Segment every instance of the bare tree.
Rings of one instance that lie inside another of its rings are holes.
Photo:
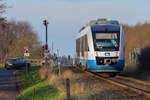
[[[41,50],[41,45],[38,38],[37,34],[34,32],[33,31],[31,25],[27,22],[13,21],[9,21],[9,22],[4,18],[1,17],[5,11],[7,7],[5,2],[4,4],[4,0],[0,0],[0,63],[4,63],[7,58],[14,57],[23,57],[24,50],[24,46],[29,46],[31,51],[33,51],[31,57],[38,57],[38,58],[42,55]],[[35,47],[36,44],[36,49]]]
[[[3,0],[0,0],[0,16],[5,12],[6,8],[7,8],[6,3],[5,4]]]
[[[30,49],[32,53],[30,57],[31,58],[40,58],[42,55],[41,51],[42,51],[41,45],[37,35],[36,33],[32,31],[32,28],[30,24],[26,22],[22,22],[16,21],[7,22],[7,21],[3,19],[3,22],[1,19],[0,23],[1,21],[0,28],[0,48],[1,46],[0,53],[0,58],[1,62],[4,62],[7,58],[16,57],[23,57],[24,51],[24,46],[29,46]]]

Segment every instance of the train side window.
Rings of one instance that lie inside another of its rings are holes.
[[[81,39],[82,41],[81,45],[82,43],[81,50],[82,48],[81,53],[83,54],[81,54],[83,58],[84,56],[84,37],[82,35]]]
[[[76,42],[76,53],[78,51],[77,48],[78,44],[77,43],[77,39]]]
[[[79,37],[76,41],[76,49],[77,55],[79,58],[80,54],[80,39]]]
[[[80,56],[80,37],[78,40],[78,56]]]

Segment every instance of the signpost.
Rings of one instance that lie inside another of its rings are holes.
[[[48,43],[47,44],[48,40],[48,24],[49,24],[47,20],[44,20],[43,23],[45,27],[46,31],[45,30],[46,36],[46,42],[44,50],[45,64],[46,65],[48,65],[49,64],[48,59],[50,59],[49,56]]]
[[[29,47],[28,46],[24,46],[24,56],[25,56],[29,57],[31,52],[29,51]]]
[[[59,58],[60,54],[60,50],[58,48],[56,52],[57,59],[57,63],[59,71],[59,77],[61,74],[61,63]]]
[[[57,57],[61,56],[60,55],[60,50],[58,48],[56,52]]]
[[[30,51],[28,46],[24,46],[24,55],[25,57],[29,57],[31,52]],[[26,68],[25,66],[26,70],[26,75],[28,78],[29,72],[29,65],[30,64],[26,63]]]

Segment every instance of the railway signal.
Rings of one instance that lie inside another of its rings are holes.
[[[46,29],[46,45],[49,45],[47,44],[48,38],[48,24],[49,24],[47,20],[44,20],[43,23]]]
[[[48,42],[48,24],[49,24],[47,20],[44,20],[43,23],[45,27],[46,32],[45,30],[46,34],[46,40],[45,38],[46,42],[45,45],[43,47],[44,54],[45,62],[46,66],[48,64],[49,54],[48,45],[47,40]]]
[[[71,58],[70,55],[68,55],[68,59],[70,62]]]

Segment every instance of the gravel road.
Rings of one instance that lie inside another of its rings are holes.
[[[0,69],[0,100],[14,100],[17,95],[18,95],[18,90],[17,89],[15,77],[13,73],[16,71],[14,70],[12,70]]]

